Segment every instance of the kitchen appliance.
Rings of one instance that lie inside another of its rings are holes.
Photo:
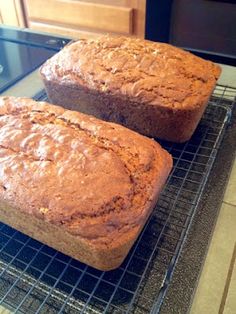
[[[203,259],[217,213],[215,201],[220,199],[222,188],[220,180],[225,184],[228,175],[220,173],[222,160],[227,174],[235,152],[236,132],[234,127],[236,119],[234,109],[236,90],[227,86],[217,85],[203,117],[191,140],[183,144],[161,143],[174,157],[174,168],[155,208],[143,231],[123,264],[116,270],[108,272],[99,271],[87,266],[32,239],[4,224],[0,223],[0,305],[15,313],[144,313],[176,313],[180,307],[182,313],[187,312],[191,297]],[[60,49],[68,40],[34,34],[27,31],[16,31],[15,38],[12,31],[11,37],[8,32],[0,38],[0,42],[12,42],[20,47],[25,46],[37,48],[51,55]],[[30,93],[35,100],[46,100],[46,94],[36,77],[31,74],[26,75],[29,71],[27,67],[27,71],[23,71],[25,77],[16,83],[15,77],[11,82],[4,83],[4,94],[22,96]],[[217,194],[209,205],[202,208],[201,201],[212,196],[209,184],[213,185]],[[47,56],[42,53],[40,62],[36,53],[36,59],[32,61],[31,72]],[[9,67],[12,59],[8,58],[3,68]],[[217,176],[217,184],[211,181]],[[184,297],[180,298],[178,293],[183,293]],[[33,82],[33,90],[29,91]],[[19,85],[24,81],[25,85]],[[22,86],[21,90],[16,88]]]
[[[155,41],[166,42],[188,50],[200,56],[219,63],[234,65],[236,64],[236,4],[235,0],[182,0],[155,0],[157,1],[147,0],[146,11],[146,38]]]
[[[59,38],[53,38],[49,36],[43,36],[38,34],[5,28],[0,28],[0,94],[4,91],[31,72],[37,68],[46,60],[62,48],[70,40]]]

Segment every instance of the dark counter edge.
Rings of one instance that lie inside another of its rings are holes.
[[[180,313],[182,314],[189,313],[197,286],[205,260],[215,227],[218,216],[222,203],[225,191],[236,153],[236,111],[234,108],[232,115],[231,123],[227,128],[218,152],[205,189],[197,209],[191,226],[182,251],[180,256],[171,282],[160,311],[161,314],[175,314]],[[222,172],[222,164],[224,169]]]

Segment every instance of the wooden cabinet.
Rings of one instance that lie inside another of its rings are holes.
[[[86,38],[91,37],[96,37],[102,33],[121,34],[140,37],[144,38],[145,34],[145,16],[146,0],[115,0],[111,1],[107,0],[85,0],[81,1],[71,0],[22,0],[22,8],[25,19],[26,26],[32,29],[49,32],[76,38],[82,37]]]
[[[82,0],[15,0],[0,0],[0,23],[15,26],[28,27],[35,30],[47,32],[75,38],[83,38],[96,37],[101,34],[107,33],[116,34],[122,34],[130,36],[136,36],[144,38],[145,34],[145,26],[146,0]]]
[[[22,4],[21,0],[0,0],[0,23],[3,24],[13,26],[19,26],[23,27],[25,26],[25,22],[23,14],[22,5]]]

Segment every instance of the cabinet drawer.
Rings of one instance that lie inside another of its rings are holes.
[[[80,1],[66,0],[47,0],[45,6],[45,0],[25,0],[26,13],[29,21],[44,22],[51,24],[62,25],[75,28],[75,27],[79,27],[117,33],[132,34],[133,16],[133,8],[111,5],[107,5]]]
[[[85,31],[84,30],[78,29],[49,24],[30,21],[28,25],[30,29],[36,30],[40,32],[44,32],[49,33],[56,35],[68,37],[74,39],[81,39],[90,38],[88,39],[96,38],[102,35],[100,34],[102,33]]]

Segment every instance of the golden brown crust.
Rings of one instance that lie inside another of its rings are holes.
[[[69,251],[69,253],[96,267],[104,268],[104,260],[116,252],[114,259],[119,262],[124,258],[150,213],[163,186],[172,166],[172,157],[155,142],[123,127],[115,124],[104,122],[90,116],[70,111],[42,102],[38,103],[32,100],[24,98],[0,97],[0,198],[10,209],[18,208],[18,215],[27,215],[34,218],[39,225],[44,222],[49,226],[58,227],[75,239],[81,249],[87,246],[89,259]],[[103,262],[94,265],[91,261],[92,252],[98,256],[103,256]],[[31,225],[28,231],[27,226],[20,230],[29,234],[35,225]],[[38,237],[44,241],[47,235],[45,230],[45,236]],[[19,222],[13,222],[13,226],[18,227]],[[36,239],[38,231],[32,231]],[[49,237],[48,242],[51,246],[52,238]]]
[[[176,108],[197,106],[201,102],[201,98],[208,94],[220,73],[220,67],[211,62],[204,60],[190,53],[167,44],[147,41],[138,38],[120,37],[116,38],[107,36],[103,36],[95,40],[80,40],[67,46],[60,52],[47,61],[41,69],[41,74],[48,80],[58,80],[64,84],[78,84],[97,91],[126,96],[136,101]]]
[[[41,72],[50,100],[54,103],[96,116],[109,121],[117,122],[146,135],[179,142],[187,140],[192,134],[205,107],[220,74],[220,67],[211,62],[202,59],[187,52],[168,44],[151,42],[136,38],[103,36],[95,40],[80,40],[71,44],[47,61],[41,68]],[[173,124],[173,129],[177,128],[180,118],[182,127],[176,131],[167,130],[163,132],[166,122],[163,115],[169,120],[169,124]],[[195,116],[189,121],[188,116],[192,112],[196,112]],[[152,121],[152,127],[148,128],[148,119]],[[159,128],[154,124],[161,124]],[[138,115],[138,117],[132,118],[133,115]],[[177,132],[181,135],[176,137]]]

